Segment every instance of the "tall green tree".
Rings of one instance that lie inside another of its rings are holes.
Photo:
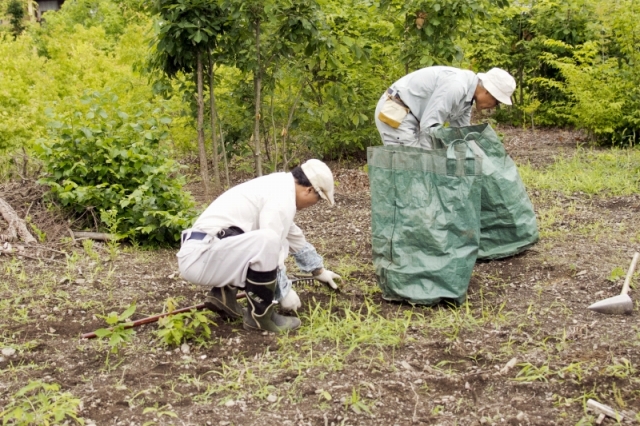
[[[8,5],[6,12],[9,17],[9,21],[14,38],[16,38],[24,31],[25,27],[25,20],[26,14],[25,5],[23,1],[17,0],[11,0]]]
[[[494,4],[501,7],[507,5],[508,0],[468,0],[464,1],[454,0],[383,0],[380,5],[388,20],[393,23],[394,33],[400,54],[399,60],[405,65],[405,74],[418,68],[435,64],[450,64],[455,60],[460,61],[463,56],[463,51],[457,43],[457,39],[468,31],[473,31],[473,24],[487,18],[489,7]]]
[[[204,67],[212,50],[216,49],[220,36],[224,33],[228,18],[226,12],[216,1],[206,0],[155,0],[150,8],[156,19],[156,35],[153,42],[154,51],[151,60],[152,69],[160,70],[166,77],[173,78],[180,72],[194,76],[196,83],[197,126],[201,176],[207,198],[211,196],[206,152],[204,141]]]
[[[230,28],[221,48],[233,53],[236,67],[251,75],[253,82],[253,130],[252,137],[256,176],[262,176],[262,141],[260,126],[262,116],[263,88],[265,76],[273,83],[272,77],[279,64],[284,64],[283,60],[298,56],[311,56],[317,49],[321,41],[318,36],[322,15],[319,5],[312,0],[226,0],[224,4],[231,16]]]

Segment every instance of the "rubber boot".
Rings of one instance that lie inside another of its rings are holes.
[[[204,303],[207,308],[219,314],[223,319],[227,320],[238,319],[243,317],[242,307],[237,302],[236,295],[239,288],[229,285],[222,287],[213,287],[208,293]]]
[[[245,330],[269,331],[281,333],[297,329],[301,325],[301,321],[296,317],[283,316],[275,312],[277,302],[274,302],[274,295],[276,287],[276,271],[260,272],[249,269],[245,286],[245,290],[248,302],[247,309],[243,311],[243,326]]]

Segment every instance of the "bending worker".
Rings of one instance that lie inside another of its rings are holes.
[[[434,126],[444,125],[447,121],[452,127],[461,127],[470,125],[471,109],[474,102],[477,110],[494,108],[499,103],[511,105],[511,96],[516,87],[515,79],[507,72],[499,68],[493,68],[486,73],[479,73],[447,66],[433,66],[418,70],[406,75],[397,81],[383,94],[376,107],[375,116],[376,125],[384,145],[398,144],[429,149],[437,148],[431,140],[430,132]]]
[[[310,272],[317,279],[337,290],[334,280],[341,277],[324,267],[322,258],[311,244],[307,242],[301,230],[293,221],[296,211],[315,205],[321,198],[334,205],[334,183],[332,173],[326,164],[318,160],[312,159],[286,173],[276,173],[254,179],[232,188],[221,195],[201,214],[192,227],[182,232],[182,246],[177,255],[180,273],[186,281],[205,286],[212,286],[205,301],[206,306],[227,318],[243,318],[243,327],[248,330],[263,330],[282,332],[298,328],[301,323],[297,317],[281,315],[274,311],[278,304],[285,310],[295,311],[302,305],[287,276],[284,262],[287,255],[292,252],[298,266],[304,272]],[[237,288],[245,288],[248,304],[245,310],[236,302]]]

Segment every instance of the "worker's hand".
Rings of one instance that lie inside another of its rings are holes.
[[[330,286],[332,289],[337,290],[338,288],[337,284],[334,281],[334,279],[342,279],[339,275],[327,269],[323,268],[320,273],[312,275],[314,276],[312,277]]]
[[[295,290],[291,289],[284,298],[280,301],[280,305],[282,309],[290,311],[295,311],[301,307],[301,301]]]

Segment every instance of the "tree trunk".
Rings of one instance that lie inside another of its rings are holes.
[[[271,95],[270,108],[270,113],[272,128],[274,147],[273,167],[272,168],[275,173],[277,171],[278,159],[278,148],[276,124],[275,123],[273,101],[274,97],[274,93],[272,91]]]
[[[256,62],[257,60],[256,68],[254,72],[254,90],[255,106],[254,129],[253,135],[255,150],[254,149],[256,176],[262,176],[262,172],[261,149],[259,129],[260,119],[261,91],[261,83],[262,73],[260,57],[260,20],[258,17],[255,22]]]
[[[0,234],[0,240],[6,240],[11,241],[16,239],[19,237],[26,243],[35,243],[37,241],[28,230],[25,222],[19,217],[15,211],[4,199],[0,198],[0,213],[4,219],[8,224],[7,234]]]
[[[226,183],[226,187],[230,189],[230,181],[228,163],[227,158],[226,147],[224,139],[224,136],[221,124],[221,122],[218,118],[218,126],[219,126],[221,142],[223,155],[223,160],[225,171]]]
[[[28,18],[29,21],[31,22],[35,21],[36,16],[35,15],[33,0],[27,0]]]
[[[212,61],[210,51],[208,56],[209,68],[209,81],[210,103],[211,132],[213,152],[214,182],[214,186],[217,191],[220,185],[220,174],[219,165],[218,148],[217,127],[216,123],[217,115],[214,91],[214,64]]]
[[[292,123],[294,114],[302,94],[306,81],[304,81],[301,86],[291,108],[289,112],[288,120],[286,126],[283,130],[283,139],[282,143],[283,159],[283,171],[287,171],[288,167],[289,160],[287,154],[287,149],[286,144],[288,139],[289,129]]]
[[[519,76],[519,80],[518,84],[520,89],[520,98],[518,104],[522,107],[524,107],[524,94],[523,96],[524,86],[523,82],[524,78],[524,67],[525,66],[521,65],[518,71]]]
[[[202,56],[201,52],[197,52],[197,105],[198,107],[197,124],[198,144],[199,150],[201,173],[205,195],[207,202],[210,201],[211,196],[209,182],[208,169],[205,146],[204,143],[204,128],[203,130],[204,114],[203,87],[203,69]]]

